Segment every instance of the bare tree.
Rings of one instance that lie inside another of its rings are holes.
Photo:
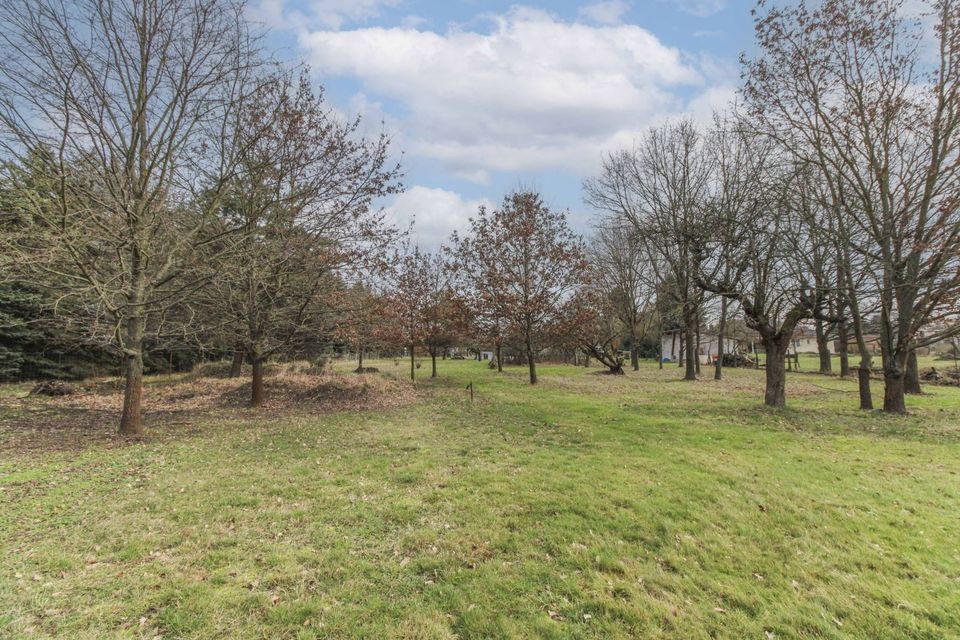
[[[753,202],[724,211],[710,221],[714,227],[724,226],[737,231],[720,230],[707,239],[701,248],[705,254],[700,264],[709,265],[728,260],[731,253],[739,267],[732,272],[719,269],[701,269],[697,274],[698,284],[708,290],[737,301],[742,309],[748,326],[759,333],[766,354],[765,373],[766,377],[765,404],[774,407],[786,406],[785,360],[796,326],[803,320],[817,316],[821,307],[820,292],[811,284],[804,260],[798,255],[810,245],[810,231],[802,214],[809,195],[803,187],[802,171],[768,164],[765,180],[751,198]]]
[[[655,270],[651,267],[648,254],[628,223],[619,216],[613,217],[609,216],[599,222],[597,229],[588,246],[591,269],[591,286],[600,296],[602,303],[608,307],[606,314],[616,320],[619,325],[619,332],[627,337],[630,342],[631,365],[634,371],[639,370],[639,344],[654,317],[653,310],[656,287]]]
[[[195,286],[195,250],[232,231],[216,223],[220,188],[230,176],[241,153],[231,132],[258,62],[255,43],[243,19],[243,5],[232,0],[3,0],[0,4],[0,39],[5,53],[0,64],[0,144],[7,158],[22,158],[36,148],[49,150],[42,168],[57,186],[55,211],[37,210],[46,227],[46,251],[38,255],[35,244],[14,240],[9,248],[70,286],[67,294],[93,297],[112,327],[113,340],[123,354],[126,382],[120,433],[142,434],[141,411],[144,342],[149,328],[159,326],[166,310]],[[198,201],[194,190],[203,183],[210,197]]]
[[[922,331],[956,316],[955,302],[960,288],[960,175],[960,27],[960,1],[936,0],[914,2],[929,13],[929,20],[909,16],[902,1],[831,0],[780,8],[759,2],[756,25],[760,55],[745,62],[745,96],[758,120],[794,154],[820,165],[851,229],[859,232],[849,239],[852,251],[875,259],[879,273],[880,342],[884,371],[884,411],[905,414],[904,374],[911,351],[947,337],[944,331]]]
[[[703,138],[691,121],[682,121],[651,130],[635,150],[612,153],[605,160],[600,176],[586,181],[584,186],[587,202],[598,209],[621,216],[632,224],[637,238],[643,244],[660,283],[671,283],[668,287],[660,286],[661,291],[668,293],[681,313],[685,332],[685,380],[696,380],[698,363],[696,338],[698,334],[703,293],[694,280],[694,274],[698,271],[696,246],[702,241],[702,223],[710,175],[710,167],[703,152]]]

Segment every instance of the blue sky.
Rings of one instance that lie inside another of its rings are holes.
[[[370,134],[378,133],[383,122],[402,158],[407,191],[383,204],[399,224],[416,217],[415,236],[422,245],[433,248],[455,229],[461,229],[480,203],[496,203],[510,190],[521,186],[539,189],[550,205],[570,210],[575,227],[586,232],[592,213],[582,202],[581,181],[596,172],[604,152],[630,146],[648,127],[683,114],[704,122],[731,99],[738,79],[738,55],[753,44],[750,0],[620,0],[541,2],[459,0],[252,0],[251,18],[263,24],[284,58],[306,61],[334,107],[346,115],[363,115]]]

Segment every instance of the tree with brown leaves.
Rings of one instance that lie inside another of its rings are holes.
[[[388,163],[390,141],[384,134],[372,140],[358,137],[359,119],[343,123],[319,96],[312,93],[306,72],[297,81],[286,75],[274,77],[257,91],[242,114],[241,136],[245,149],[221,212],[228,225],[244,229],[239,254],[213,264],[217,273],[208,294],[235,328],[242,347],[252,362],[251,406],[258,407],[264,402],[263,374],[264,362],[309,332],[333,332],[351,304],[345,284],[360,278],[365,270],[382,266],[382,257],[398,233],[384,222],[383,212],[372,205],[375,199],[398,191],[399,167]]]
[[[530,191],[518,191],[505,197],[500,207],[492,212],[482,208],[470,222],[470,233],[466,238],[454,237],[458,262],[471,280],[493,317],[504,320],[504,335],[515,335],[528,364],[530,384],[537,384],[536,357],[545,341],[547,330],[557,319],[567,298],[585,278],[587,266],[582,240],[569,227],[565,213],[553,211],[544,204],[540,195]]]

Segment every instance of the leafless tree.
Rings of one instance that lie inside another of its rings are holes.
[[[681,314],[685,330],[685,380],[696,380],[699,361],[696,347],[703,293],[694,280],[694,274],[698,271],[696,246],[702,242],[704,210],[710,178],[710,168],[703,150],[703,137],[690,121],[682,121],[652,129],[634,150],[611,153],[606,159],[600,175],[585,182],[586,201],[596,208],[622,217],[633,225],[636,237],[650,257],[649,262],[661,284],[670,283],[659,288],[670,295]]]
[[[697,277],[699,285],[708,290],[737,301],[742,309],[748,326],[759,333],[766,355],[765,372],[766,376],[765,405],[782,408],[786,401],[785,359],[796,327],[801,321],[820,315],[822,292],[812,283],[801,253],[809,247],[811,236],[803,214],[809,194],[804,188],[803,170],[773,162],[766,157],[764,179],[745,206],[733,207],[711,220],[713,226],[730,228],[713,233],[700,249],[705,255],[697,262],[704,266],[731,259],[738,267],[733,272],[720,269],[700,269]]]
[[[641,242],[629,224],[620,216],[608,216],[598,223],[596,230],[588,245],[588,250],[591,267],[591,285],[608,311],[604,316],[610,316],[617,321],[619,333],[629,339],[631,364],[634,371],[639,370],[639,345],[655,315],[653,311],[656,288],[655,272]]]
[[[5,52],[0,63],[0,144],[7,159],[20,159],[37,149],[49,150],[42,168],[56,185],[56,208],[36,211],[46,229],[41,252],[31,239],[14,239],[8,249],[70,286],[66,294],[92,297],[110,324],[113,340],[123,354],[126,383],[120,432],[140,435],[144,340],[149,329],[162,325],[164,313],[198,283],[194,273],[196,250],[218,240],[228,247],[224,235],[235,231],[218,224],[219,194],[242,153],[234,136],[237,110],[243,105],[258,66],[257,43],[244,22],[242,3],[228,0],[5,0],[0,3],[0,41]],[[197,185],[204,185],[207,198],[196,198]]]
[[[960,80],[960,1],[934,0],[910,3],[927,10],[927,18],[909,16],[903,2],[884,0],[829,0],[782,7],[759,2],[756,23],[759,55],[745,62],[745,98],[766,131],[799,157],[819,164],[852,233],[845,239],[854,253],[876,260],[879,275],[880,341],[884,371],[884,411],[905,414],[904,373],[912,350],[948,337],[941,331],[922,331],[955,317],[960,280]]]

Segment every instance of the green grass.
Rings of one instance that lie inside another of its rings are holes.
[[[521,367],[499,375],[477,362],[442,362],[437,381],[422,380],[418,404],[381,413],[282,414],[234,410],[192,415],[190,430],[164,427],[162,415],[151,420],[152,437],[133,445],[96,441],[86,447],[0,452],[0,636],[78,638],[768,638],[955,638],[960,629],[960,389],[936,388],[909,401],[911,417],[857,412],[855,383],[806,373],[790,376],[786,411],[761,408],[761,373],[729,370],[725,381],[682,382],[675,365],[614,378],[571,367],[542,366],[540,386],[528,388]],[[0,447],[23,405],[7,403],[0,416]],[[477,401],[471,405],[463,386],[476,384]],[[405,369],[381,361],[388,375]]]

